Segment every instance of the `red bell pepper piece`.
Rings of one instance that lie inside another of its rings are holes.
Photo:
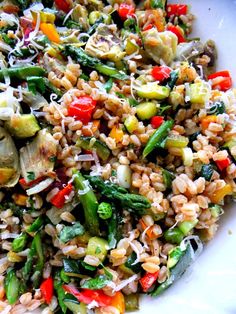
[[[92,114],[93,111],[96,105],[96,100],[95,100],[90,96],[81,96],[74,100],[68,107],[68,115],[71,116],[75,117],[76,120],[79,120],[86,124],[91,120]]]
[[[107,295],[101,290],[96,290],[84,289],[81,291],[74,287],[69,285],[63,285],[63,289],[67,292],[71,294],[78,299],[78,301],[82,302],[86,304],[90,304],[92,301],[96,301],[97,302],[99,306],[108,306],[111,304],[113,297]]]
[[[71,9],[71,5],[70,1],[64,0],[55,0],[55,4],[58,9],[64,11],[62,12],[68,13],[70,10]]]
[[[147,292],[155,282],[157,279],[159,275],[159,271],[158,271],[154,273],[150,273],[146,272],[146,273],[139,281],[142,287],[143,291],[143,292]]]
[[[211,80],[212,82],[212,88],[214,89],[218,89],[222,91],[226,91],[232,87],[232,79],[229,71],[225,70],[226,71],[221,71],[211,74],[208,76],[208,80]]]
[[[44,299],[47,304],[50,304],[53,296],[54,287],[53,285],[53,281],[52,277],[50,277],[48,278],[41,283],[40,288],[42,295]]]
[[[168,25],[167,28],[168,31],[170,31],[176,35],[178,39],[178,43],[181,43],[186,42],[186,39],[185,39],[183,30],[178,26],[172,25]]]
[[[42,181],[45,177],[41,177],[39,178],[38,178],[29,182],[25,182],[27,181],[23,178],[19,179],[19,183],[23,189],[26,189],[31,187]]]
[[[231,163],[230,159],[227,157],[226,159],[222,160],[216,160],[215,162],[220,171],[221,171],[228,167]]]
[[[132,17],[134,15],[135,11],[135,7],[132,5],[127,4],[125,3],[121,3],[118,9],[118,13],[120,17],[122,20],[126,20],[128,17]]]
[[[155,25],[151,23],[147,25],[143,28],[143,31],[146,31],[152,29],[154,26],[155,28]]]
[[[153,116],[151,119],[151,124],[154,129],[156,129],[161,126],[161,125],[164,121],[164,118],[161,116]]]
[[[172,71],[171,68],[168,67],[163,65],[164,66],[154,66],[151,73],[154,79],[160,82],[168,78],[169,78],[171,71]]]
[[[69,182],[69,184],[57,193],[50,201],[54,206],[60,209],[61,208],[64,206],[66,200],[66,196],[68,196],[71,192],[73,189],[72,183],[71,185]]]
[[[168,4],[167,7],[167,17],[169,17],[173,15],[178,16],[182,15],[186,15],[188,10],[188,6],[184,4]]]

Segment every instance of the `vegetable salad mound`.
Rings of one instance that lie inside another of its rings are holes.
[[[235,138],[236,94],[229,71],[215,68],[217,57],[215,44],[211,39],[205,43],[189,36],[194,18],[186,4],[169,4],[164,1],[126,1],[72,0],[12,1],[6,0],[0,3],[0,258],[0,312],[5,314],[28,313],[68,313],[122,314],[139,309],[140,293],[157,297],[175,282],[200,254],[204,243],[214,237],[225,202],[233,198],[236,191],[236,142]]]

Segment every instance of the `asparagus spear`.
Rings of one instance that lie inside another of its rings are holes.
[[[25,66],[23,67],[5,68],[1,69],[0,72],[0,81],[2,81],[4,80],[4,76],[8,76],[12,79],[26,80],[28,78],[26,77],[35,76],[44,76],[45,74],[45,70],[42,68],[38,66]]]
[[[27,242],[28,236],[26,233],[23,233],[18,236],[18,237],[13,240],[12,245],[12,250],[15,252],[21,252],[25,247]]]
[[[86,181],[84,177],[76,170],[73,171],[74,179],[74,183],[75,189],[76,191],[88,189],[88,192],[84,194],[80,195],[79,195],[82,206],[83,206],[85,219],[85,224],[87,228],[92,235],[99,235],[100,231],[99,230],[99,223],[97,211],[98,206],[98,202],[96,197],[92,189],[87,186],[86,187],[85,181]]]

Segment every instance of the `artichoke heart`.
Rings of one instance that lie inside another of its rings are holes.
[[[10,187],[15,186],[18,181],[20,175],[20,171],[18,153],[14,143],[11,137],[7,131],[4,128],[0,127],[0,187]]]
[[[85,47],[85,51],[90,55],[96,57],[100,59],[104,59],[116,62],[120,60],[124,57],[125,53],[122,49],[121,47],[121,43],[119,39],[115,34],[116,30],[116,26],[114,25],[110,25],[100,24],[96,31],[89,39]]]
[[[47,176],[50,172],[52,172],[54,167],[55,159],[57,152],[57,142],[49,132],[45,129],[38,131],[36,138],[34,138],[32,142],[21,148],[20,153],[20,162],[22,175],[26,181],[26,183],[30,181],[28,177],[30,172],[34,174],[34,179],[36,179],[43,176]]]
[[[142,33],[144,44],[145,51],[147,55],[157,63],[161,64],[163,60],[167,65],[171,63],[175,57],[176,53],[177,46],[178,40],[176,35],[169,31],[159,32],[156,28],[152,28],[152,29],[142,32]]]

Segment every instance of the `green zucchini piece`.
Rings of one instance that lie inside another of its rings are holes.
[[[78,146],[86,150],[91,150],[95,149],[98,156],[104,161],[105,161],[109,158],[110,154],[110,151],[106,144],[102,142],[94,137],[87,137],[81,136],[79,140],[77,140],[76,146]]]

